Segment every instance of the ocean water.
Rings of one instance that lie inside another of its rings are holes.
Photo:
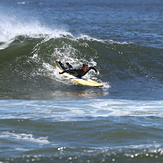
[[[98,0],[94,1],[64,0],[60,1],[54,0],[30,0],[26,1],[16,0],[1,0],[0,3],[0,163],[6,163],[39,162],[45,163],[49,162],[88,163],[103,163],[107,162],[111,163],[124,163],[128,162],[137,163],[163,163],[163,73],[163,27],[163,4],[162,0],[146,0],[142,1],[138,0],[133,1],[127,0]],[[103,83],[105,85],[100,88],[83,86],[73,83],[59,74],[54,62],[59,57],[63,62],[68,61],[75,67],[79,67],[86,62],[91,66],[95,66],[99,71],[99,75],[91,71],[85,77],[90,78]]]

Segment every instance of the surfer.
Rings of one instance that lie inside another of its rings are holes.
[[[59,74],[68,73],[76,77],[80,78],[90,71],[92,68],[97,74],[98,72],[98,70],[93,67],[88,67],[88,65],[87,64],[83,64],[82,68],[76,69],[74,69],[72,65],[70,65],[67,61],[66,64],[67,67],[64,66],[63,63],[61,63],[60,59],[57,59],[56,61],[60,66],[63,70],[62,72],[59,72]]]

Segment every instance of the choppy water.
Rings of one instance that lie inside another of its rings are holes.
[[[0,162],[113,162],[146,162],[150,163],[163,161],[163,145],[162,141],[163,129],[162,125],[163,117],[163,76],[162,74],[163,66],[162,62],[163,58],[163,32],[162,28],[163,22],[163,2],[160,0],[141,1],[137,0],[133,2],[127,0],[123,1],[79,1],[72,0],[59,2],[54,0],[50,1],[41,0],[39,1],[12,1],[8,0],[0,2],[0,112]],[[64,61],[68,61],[76,67],[80,66],[84,62],[88,62],[90,66],[94,66],[101,72],[98,76],[94,72],[90,72],[85,76],[104,83],[104,88],[95,88],[76,85],[59,75],[54,62],[58,58]]]

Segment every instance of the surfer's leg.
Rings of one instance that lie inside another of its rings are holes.
[[[73,66],[68,63],[70,62],[66,62],[66,64],[68,67],[69,68],[73,68]]]
[[[59,61],[57,62],[63,70],[64,70],[68,69]]]

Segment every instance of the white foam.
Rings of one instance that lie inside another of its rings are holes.
[[[101,116],[162,116],[161,117],[163,116],[163,112],[162,101],[139,101],[133,100],[135,101],[129,100],[110,100],[100,101],[100,100],[92,104],[91,105],[91,106],[98,109],[98,110],[102,110],[106,112],[105,113],[104,115],[101,114]],[[96,113],[95,115],[97,115]]]
[[[56,38],[60,37],[64,35],[71,35],[66,29],[54,27],[52,28],[50,28],[46,26],[41,24],[39,21],[35,20],[23,20],[19,19],[19,17],[8,15],[4,13],[0,13],[0,42],[3,43],[0,47],[2,49],[6,47],[18,36],[26,36],[34,38],[43,38],[41,37],[48,39],[52,38]]]
[[[107,99],[89,99],[89,100],[69,101],[29,101],[9,100],[1,101],[1,105],[0,109],[1,113],[1,119],[17,119],[22,121],[26,119],[46,119],[49,121],[70,121],[74,120],[81,121],[86,119],[89,117],[106,117],[113,116],[111,117],[132,116],[146,117],[150,116],[163,117],[163,101],[145,101],[129,100]],[[89,96],[86,94],[91,94],[91,90],[84,92],[78,92],[74,93],[74,96]],[[72,92],[64,92],[64,96],[73,96]],[[57,91],[53,93],[60,95],[58,98],[63,95],[62,92],[57,92]],[[32,141],[32,137],[30,134],[29,136]],[[10,103],[10,106],[7,104]]]
[[[39,145],[43,145],[51,143],[49,142],[47,137],[44,137],[34,138],[33,134],[23,134],[25,133],[20,134],[7,132],[3,132],[0,134],[0,138],[4,138],[15,139],[21,141],[26,141],[39,144]]]
[[[93,41],[104,42],[104,40],[100,39],[94,38],[85,34],[81,34],[76,38],[79,39],[91,41]]]

